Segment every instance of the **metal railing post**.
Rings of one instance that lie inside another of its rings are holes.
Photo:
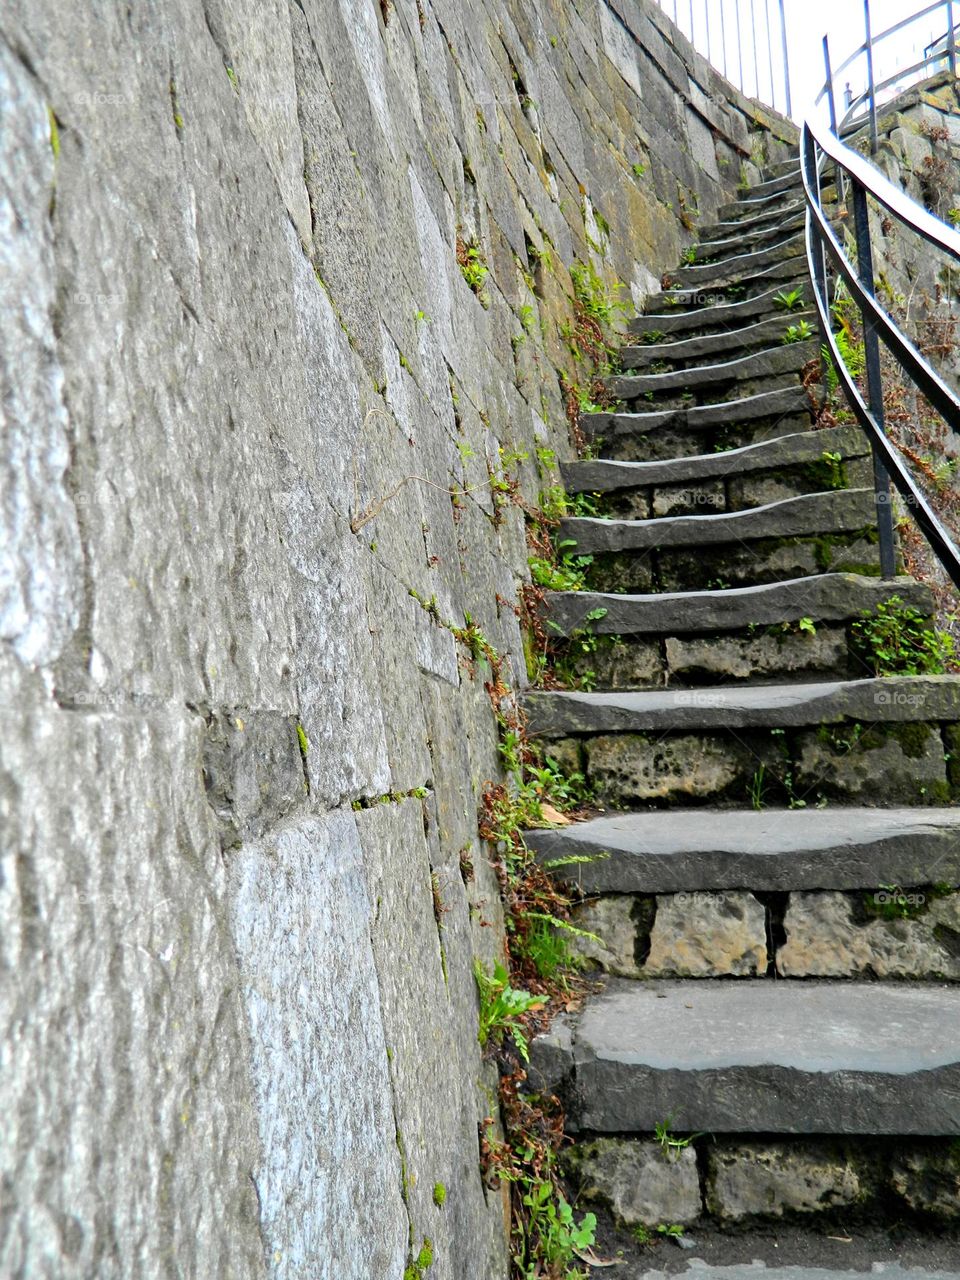
[[[750,13],[752,33],[753,63],[754,61],[754,96],[759,98],[759,65],[757,39],[757,28],[756,19],[755,0],[750,0]]]
[[[957,53],[955,35],[953,5],[953,0],[947,0],[946,6],[947,10],[948,28],[948,56],[950,72],[953,77],[957,77]]]
[[[785,0],[779,0],[779,7],[781,24],[782,46],[784,69],[786,105],[786,115],[792,118],[792,101],[788,43],[785,12]]]
[[[831,132],[838,137],[838,130],[836,104],[829,41],[828,35],[824,35],[822,43],[826,76],[825,83],[827,90]]]
[[[725,7],[725,0],[720,0],[720,24],[722,55],[722,69],[724,77],[728,79],[727,45],[726,40]]]
[[[878,451],[875,447],[873,453],[877,521],[878,525],[881,571],[883,578],[890,579],[896,575],[895,551],[890,483],[889,476]],[[880,429],[884,429],[885,418],[879,340],[873,317],[865,308],[861,307],[869,408]],[[865,189],[856,178],[851,177],[859,277],[865,292],[874,297],[873,259],[869,223],[869,208]]]
[[[711,33],[709,1],[704,6],[706,29],[707,60],[712,63],[713,61],[712,52]]]
[[[743,59],[743,49],[739,1],[734,6],[734,11],[736,23],[736,43],[738,58],[739,80],[739,89],[744,93]]]
[[[776,108],[776,88],[774,78],[772,36],[771,31],[770,8],[770,0],[765,0],[765,13],[766,39],[768,58],[768,65],[771,93],[770,105]]]
[[[865,39],[867,63],[870,125],[871,154],[876,154],[878,147],[877,117],[872,34],[870,7],[870,0],[864,0],[865,31],[866,35]]]

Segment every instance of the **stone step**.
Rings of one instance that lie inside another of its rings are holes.
[[[934,604],[930,588],[905,575],[888,581],[853,574],[829,573],[775,583],[722,590],[631,595],[593,592],[552,592],[546,594],[543,612],[555,632],[566,637],[587,625],[597,635],[644,636],[701,635],[744,630],[753,625],[772,626],[811,616],[817,625],[850,621],[894,594],[926,616],[932,616]],[[587,621],[587,615],[605,609],[604,616]]]
[[[803,206],[797,206],[790,209],[784,218],[764,227],[740,234],[716,236],[712,238],[702,238],[697,248],[697,261],[700,262],[745,252],[746,246],[755,247],[780,240],[790,233],[803,228],[805,221],[805,212]]]
[[[664,306],[701,307],[739,299],[764,292],[774,283],[783,289],[808,287],[809,281],[805,254],[799,253],[793,256],[780,259],[765,267],[759,267],[729,280],[724,279],[708,283],[695,284],[684,288],[669,289],[651,301],[660,309]],[[671,272],[671,278],[676,278],[678,272]]]
[[[747,188],[744,198],[748,200],[788,190],[802,190],[802,175],[800,166],[798,162],[794,162],[791,168],[780,174],[774,174]]]
[[[758,194],[746,196],[722,206],[718,210],[718,221],[731,221],[748,218],[767,212],[781,209],[784,205],[794,203],[802,198],[802,188],[794,186],[779,190],[764,192]]]
[[[805,234],[801,231],[786,236],[772,245],[702,263],[684,266],[669,273],[674,287],[682,289],[709,289],[737,283],[762,271],[805,254]]]
[[[699,231],[701,242],[727,238],[742,230],[747,233],[772,226],[786,218],[805,211],[805,202],[801,197],[777,207],[769,208],[749,218],[734,218],[721,220],[703,227]]]
[[[568,492],[609,494],[624,490],[697,483],[713,479],[738,478],[750,473],[822,463],[825,451],[845,458],[864,457],[871,453],[870,445],[859,426],[851,424],[837,427],[780,436],[727,451],[645,462],[628,462],[605,459],[580,460],[560,464],[563,481]]]
[[[660,294],[650,299],[650,312],[630,319],[627,324],[628,332],[640,335],[653,332],[665,335],[675,335],[697,331],[706,333],[742,327],[750,322],[773,313],[781,314],[788,323],[789,313],[778,309],[774,300],[782,292],[782,286],[774,285],[762,293],[739,301],[702,307],[692,310],[673,308],[664,312],[661,305],[666,295]]]
[[[678,433],[707,434],[712,432],[750,425],[784,434],[802,432],[810,426],[810,404],[804,388],[799,384],[715,404],[635,413],[599,413],[581,415],[580,424],[586,438],[594,442],[601,440],[604,455],[634,454],[638,443],[644,443],[649,435]]]
[[[682,1272],[671,1269],[643,1269],[642,1280],[676,1280],[677,1275],[689,1280],[960,1280],[960,1271],[939,1269],[933,1270],[921,1259],[917,1266],[897,1262],[877,1262],[872,1247],[860,1248],[844,1254],[842,1267],[813,1266],[796,1263],[770,1267],[758,1260],[734,1264],[709,1265],[696,1256],[691,1259],[689,1269]],[[802,1256],[812,1255],[823,1248],[823,1230],[812,1233]],[[879,1247],[886,1251],[886,1238]],[[848,1237],[837,1238],[844,1245]],[[744,1252],[752,1254],[749,1245]]]
[[[624,520],[578,517],[562,520],[560,528],[560,537],[574,540],[578,553],[595,555],[631,551],[737,543],[773,538],[779,539],[819,534],[854,533],[872,524],[875,513],[874,490],[865,489],[837,490],[810,494],[736,512],[711,515],[690,515],[643,520]]]
[[[748,889],[754,891],[852,890],[889,885],[917,886],[938,882],[960,884],[960,808],[848,808],[816,809],[705,809],[612,813],[557,829],[526,832],[526,842],[546,867],[557,860],[576,859],[551,871],[554,876],[576,886],[584,896],[607,894],[651,894]]]
[[[563,1095],[570,1128],[599,1133],[650,1133],[668,1117],[675,1132],[865,1135],[960,1135],[960,989],[915,983],[715,980],[611,981],[601,993],[590,997],[578,1017],[563,1015],[532,1046],[532,1069]]]
[[[621,347],[620,354],[622,370],[638,370],[655,361],[666,360],[675,365],[701,359],[707,356],[751,351],[770,347],[783,339],[789,326],[804,321],[814,330],[816,325],[816,315],[814,311],[803,310],[798,312],[775,314],[742,328],[721,330],[684,339],[649,343]]]
[[[655,395],[679,390],[694,393],[698,390],[727,386],[740,382],[754,382],[799,373],[804,364],[817,354],[818,346],[815,340],[773,347],[728,361],[701,365],[695,367],[658,374],[620,375],[607,379],[607,385],[612,395],[621,400],[633,400],[651,393]]]
[[[529,691],[522,698],[531,733],[548,738],[604,734],[628,734],[729,729],[790,729],[857,722],[872,725],[960,721],[960,676],[893,677],[811,683],[719,686],[706,691],[665,689],[639,692],[603,692]]]

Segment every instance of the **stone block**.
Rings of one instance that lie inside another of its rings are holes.
[[[890,726],[879,725],[862,732],[855,725],[807,732],[799,736],[797,782],[801,792],[881,801],[885,803],[928,804],[943,803],[948,794],[943,742],[936,726],[916,723]]]
[[[840,1151],[825,1144],[809,1145],[765,1144],[751,1143],[710,1147],[707,1158],[706,1201],[709,1212],[722,1222],[736,1223],[753,1218],[780,1218],[793,1215],[803,1215],[856,1206],[865,1188],[859,1171]]]
[[[771,674],[787,675],[805,672],[832,672],[841,676],[846,674],[847,648],[845,632],[841,627],[818,626],[815,635],[805,632],[771,630],[751,636],[731,636],[683,638],[668,637],[665,642],[667,668],[671,677],[741,679]]]
[[[587,741],[588,779],[596,788],[603,803],[623,805],[656,799],[688,797],[700,799],[720,796],[736,788],[743,788],[759,766],[759,757],[741,741],[706,735],[649,736],[638,734],[597,735]]]
[[[644,1226],[651,1227],[664,1223],[690,1224],[696,1221],[701,1212],[701,1197],[695,1150],[690,1145],[674,1153],[666,1153],[657,1142],[602,1138],[573,1148],[568,1158],[573,1177],[579,1185],[582,1199],[606,1204],[623,1227]]]
[[[960,1163],[956,1143],[933,1143],[899,1152],[893,1161],[890,1172],[890,1179],[893,1190],[916,1212],[930,1215],[943,1221],[956,1222],[960,1217]]]
[[[912,918],[864,918],[863,903],[843,893],[791,893],[784,921],[787,942],[777,951],[777,970],[783,977],[853,977],[868,973],[880,978],[960,978],[960,893],[924,900],[924,889],[906,891]],[[877,890],[866,893],[868,910],[872,898],[889,899],[891,891]],[[921,901],[915,916],[911,900]]]
[[[649,938],[649,951],[644,968],[647,976],[668,977],[761,976],[767,971],[766,923],[764,907],[753,895],[745,892],[726,891],[722,892],[688,892],[657,897],[656,915]]]

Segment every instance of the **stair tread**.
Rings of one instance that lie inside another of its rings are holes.
[[[814,492],[734,512],[657,517],[639,520],[575,517],[564,519],[560,525],[561,537],[575,539],[578,551],[584,554],[680,547],[769,538],[782,538],[855,531],[871,526],[875,518],[875,495],[871,488]]]
[[[889,580],[844,573],[828,573],[744,587],[694,592],[676,592],[632,595],[596,592],[547,592],[544,609],[552,624],[565,635],[585,624],[588,615],[603,607],[605,615],[589,623],[594,633],[617,635],[709,633],[743,629],[753,623],[765,626],[809,616],[819,623],[854,618],[863,610],[874,609],[879,601],[896,594],[908,605],[931,615],[934,609],[931,589],[907,576]]]
[[[691,311],[675,310],[661,311],[649,310],[627,322],[628,332],[641,333],[655,328],[667,333],[693,329],[713,323],[723,327],[738,318],[759,314],[774,307],[774,300],[783,286],[775,285],[766,291],[751,298],[729,303],[721,303]],[[650,299],[650,307],[657,306],[667,294],[659,294]]]
[[[915,983],[682,979],[646,982],[611,980],[602,992],[589,998],[575,1021],[568,1016],[534,1044],[534,1070],[543,1063],[567,1085],[569,1119],[581,1128],[601,1132],[651,1131],[668,1114],[676,1131],[953,1134],[960,1131],[960,988]]]
[[[789,235],[775,244],[713,261],[706,261],[683,266],[670,274],[676,286],[685,287],[714,283],[720,281],[735,281],[741,278],[745,272],[752,272],[755,268],[771,266],[803,254],[805,250],[805,236],[803,230]]]
[[[719,476],[740,476],[754,471],[785,467],[821,460],[824,451],[839,453],[847,458],[870,454],[870,445],[858,425],[843,425],[838,427],[788,434],[730,450],[662,460],[633,462],[604,459],[580,460],[560,465],[567,492],[612,492],[616,490],[684,482]]]
[[[772,345],[758,352],[725,361],[718,361],[686,369],[657,374],[629,375],[618,375],[608,379],[607,384],[612,394],[623,399],[631,399],[650,391],[654,392],[705,386],[792,373],[798,375],[803,365],[818,353],[818,344],[814,341]]]
[[[820,809],[695,809],[612,812],[561,828],[527,832],[527,842],[542,862],[569,857],[593,857],[592,861],[573,863],[552,873],[577,884],[584,894],[625,893],[667,893],[741,889],[765,891],[858,889],[866,885],[954,882],[960,878],[960,808],[869,808],[855,806]]]
[[[532,733],[551,735],[685,731],[701,729],[797,727],[857,720],[872,723],[960,720],[960,676],[945,675],[864,678],[856,680],[749,685],[745,683],[699,689],[667,689],[605,692],[531,691],[522,697]]]
[[[809,413],[809,402],[805,389],[798,384],[725,401],[717,404],[641,412],[628,412],[584,414],[580,420],[582,428],[591,436],[608,432],[612,429],[617,435],[634,431],[643,434],[666,427],[696,430],[788,414]]]
[[[661,359],[693,359],[703,354],[711,354],[716,351],[745,349],[754,344],[769,340],[769,346],[781,342],[787,328],[802,321],[812,324],[816,313],[806,310],[789,314],[776,314],[740,328],[650,344],[626,345],[619,350],[623,369],[639,368],[641,363]]]

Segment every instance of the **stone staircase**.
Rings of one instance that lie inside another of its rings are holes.
[[[910,578],[879,579],[869,446],[855,424],[815,430],[800,370],[817,353],[816,341],[783,342],[788,325],[813,322],[802,237],[802,193],[795,163],[729,206],[667,289],[636,322],[612,390],[626,408],[582,420],[600,456],[565,466],[568,491],[602,495],[606,517],[565,519],[559,536],[590,558],[589,591],[549,594],[544,608],[552,628],[571,640],[593,637],[584,661],[597,674],[595,692],[529,692],[524,703],[530,731],[565,768],[583,771],[604,810],[589,820],[530,834],[531,845],[556,876],[573,878],[586,899],[578,921],[602,940],[582,946],[602,985],[533,1045],[532,1075],[562,1095],[577,1144],[571,1160],[573,1191],[609,1207],[620,1225],[739,1223],[822,1214],[927,1214],[933,1224],[960,1218],[960,1165],[950,1141],[960,1130],[960,976],[960,689],[957,677],[876,678],[850,648],[851,624],[893,596],[931,616],[928,590]],[[696,1140],[670,1149],[652,1138],[658,1123]],[[808,304],[788,313],[775,300],[787,289],[802,289]]]

